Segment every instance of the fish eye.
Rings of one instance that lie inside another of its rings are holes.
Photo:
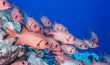
[[[48,41],[47,43],[44,45],[48,45]]]
[[[76,40],[74,37],[74,42]]]
[[[23,61],[22,64],[25,64]]]
[[[36,45],[39,46],[39,44]]]
[[[49,24],[49,21],[46,23]]]
[[[85,48],[87,47],[86,45]]]
[[[15,16],[16,19],[18,16]]]
[[[55,47],[57,48],[57,44]]]
[[[38,25],[34,25],[34,28],[38,27],[36,26]]]
[[[3,4],[4,6],[6,3],[6,1],[4,1]]]

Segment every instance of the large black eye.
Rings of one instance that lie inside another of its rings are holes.
[[[19,17],[17,16],[16,14],[15,18]]]
[[[47,43],[44,45],[48,45],[48,41]]]
[[[55,47],[57,48],[57,44]]]
[[[4,1],[3,4],[4,6],[6,3],[6,1]]]
[[[49,21],[46,23],[49,24]]]
[[[26,63],[22,62],[23,65]]]
[[[39,46],[39,44],[36,45]]]
[[[34,28],[38,27],[36,26],[38,25],[34,25]]]

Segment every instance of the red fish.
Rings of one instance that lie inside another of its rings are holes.
[[[7,31],[10,35],[5,39],[9,38],[16,37],[18,38],[18,42],[17,40],[16,44],[26,44],[33,48],[39,48],[40,49],[49,48],[49,43],[47,43],[46,39],[45,41],[45,36],[42,34],[38,33],[30,32],[25,28],[23,26],[23,29],[21,33],[22,34],[19,34],[15,32],[8,28],[6,28]]]
[[[8,8],[12,8],[11,7],[10,3],[6,0],[0,0],[0,11],[10,9]]]
[[[61,47],[59,43],[53,39],[52,38],[46,37],[46,39],[50,45],[50,50],[58,51],[61,50]]]
[[[26,61],[20,61],[16,62],[11,64],[12,65],[28,65],[28,62]]]
[[[66,44],[74,44],[74,38],[75,38],[72,34],[63,32],[61,31],[51,31],[47,34],[53,34],[54,36],[53,37],[54,39],[62,42]]]
[[[48,27],[52,25],[51,21],[45,16],[42,16],[41,18],[41,22],[42,22],[44,26]]]
[[[18,7],[14,6],[14,8],[11,12],[11,16],[13,21],[15,22],[19,22],[24,23],[22,21],[23,13],[22,12]]]
[[[42,32],[43,31],[41,26],[40,25],[36,20],[31,17],[28,17],[28,21],[27,19],[26,27],[30,30],[28,31],[37,32]]]
[[[74,46],[68,45],[61,45],[61,49],[67,54],[74,54],[78,52],[78,51]]]

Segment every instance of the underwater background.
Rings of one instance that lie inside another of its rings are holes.
[[[72,34],[81,39],[86,38],[90,37],[89,36],[89,30],[91,27],[93,31],[95,31],[99,38],[99,47],[97,48],[85,50],[81,51],[80,49],[80,52],[93,52],[98,54],[103,53],[105,53],[110,54],[110,42],[109,44],[110,40],[110,0],[9,0],[9,2],[11,2],[15,4],[20,8],[25,11],[28,15],[34,18],[39,21],[40,21],[41,16],[47,16],[54,24],[54,21],[56,21],[65,25],[69,30]]]

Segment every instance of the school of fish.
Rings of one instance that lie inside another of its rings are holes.
[[[58,62],[56,63],[63,64],[65,61],[74,62],[78,65],[90,65],[86,63],[85,62],[81,62],[77,60],[75,60],[67,55],[69,54],[73,54],[78,53],[78,49],[85,50],[89,49],[90,48],[97,48],[99,45],[99,40],[97,35],[94,31],[90,31],[90,35],[91,35],[90,39],[80,39],[76,37],[76,36],[69,32],[68,27],[67,29],[64,25],[57,22],[52,23],[47,16],[42,16],[41,19],[41,23],[43,24],[39,24],[39,22],[32,17],[30,16],[27,17],[27,20],[23,20],[24,14],[22,10],[16,6],[12,4],[11,4],[6,0],[0,0],[0,11],[2,11],[6,10],[10,12],[11,20],[12,18],[12,23],[16,22],[20,22],[18,23],[22,24],[22,29],[20,33],[17,32],[13,29],[9,27],[5,27],[6,29],[5,33],[3,33],[1,30],[0,33],[4,35],[4,34],[7,35],[5,38],[4,36],[0,37],[1,38],[4,40],[0,40],[0,42],[2,42],[9,39],[13,38],[17,38],[16,43],[15,41],[15,45],[27,45],[31,48],[38,49],[48,49],[49,52],[54,56],[56,61]],[[28,62],[26,61],[20,61],[16,62],[11,64],[12,65],[28,65]],[[105,63],[96,62],[94,59],[94,61],[91,65],[108,65]],[[0,25],[1,25],[0,27],[3,27],[4,24],[1,23]],[[44,26],[41,26],[42,25]]]

